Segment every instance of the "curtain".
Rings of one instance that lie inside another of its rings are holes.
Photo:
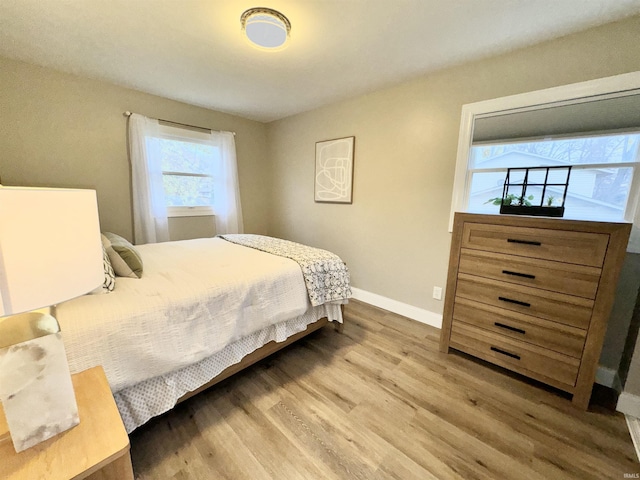
[[[157,120],[148,118],[138,114],[131,114],[128,127],[129,141],[129,152],[132,170],[133,217],[134,229],[134,240],[136,244],[163,242],[169,240],[167,209],[164,194],[161,163],[158,147],[157,131],[159,125]]]
[[[214,205],[216,234],[244,233],[238,177],[235,143],[234,135],[230,132],[211,132],[211,143],[219,148],[220,156],[220,161],[212,163],[212,175],[214,179]]]

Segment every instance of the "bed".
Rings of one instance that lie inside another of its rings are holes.
[[[343,323],[342,308],[350,296],[349,274],[343,262],[335,254],[291,242],[254,235],[231,235],[219,237],[135,246],[144,263],[142,278],[117,278],[114,290],[107,295],[86,295],[57,306],[57,313],[72,374],[97,365],[103,366],[126,428],[129,433],[155,416],[167,411],[180,401],[330,322]]]

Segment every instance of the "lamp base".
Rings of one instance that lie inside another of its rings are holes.
[[[76,401],[61,334],[57,332],[8,346],[0,349],[0,395],[12,441],[17,452],[22,451],[79,424],[79,419]]]

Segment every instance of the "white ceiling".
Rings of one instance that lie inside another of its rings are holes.
[[[393,84],[446,66],[507,51],[640,13],[640,0],[233,0],[0,0],[0,55],[99,79],[192,104],[227,112],[262,121],[271,121]],[[257,6],[276,8],[289,18],[292,24],[291,41],[285,51],[265,52],[252,48],[242,36],[239,19],[244,10]]]

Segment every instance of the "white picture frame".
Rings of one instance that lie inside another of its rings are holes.
[[[340,138],[316,142],[314,193],[314,199],[316,203],[328,203],[353,204],[353,180],[355,136]]]

